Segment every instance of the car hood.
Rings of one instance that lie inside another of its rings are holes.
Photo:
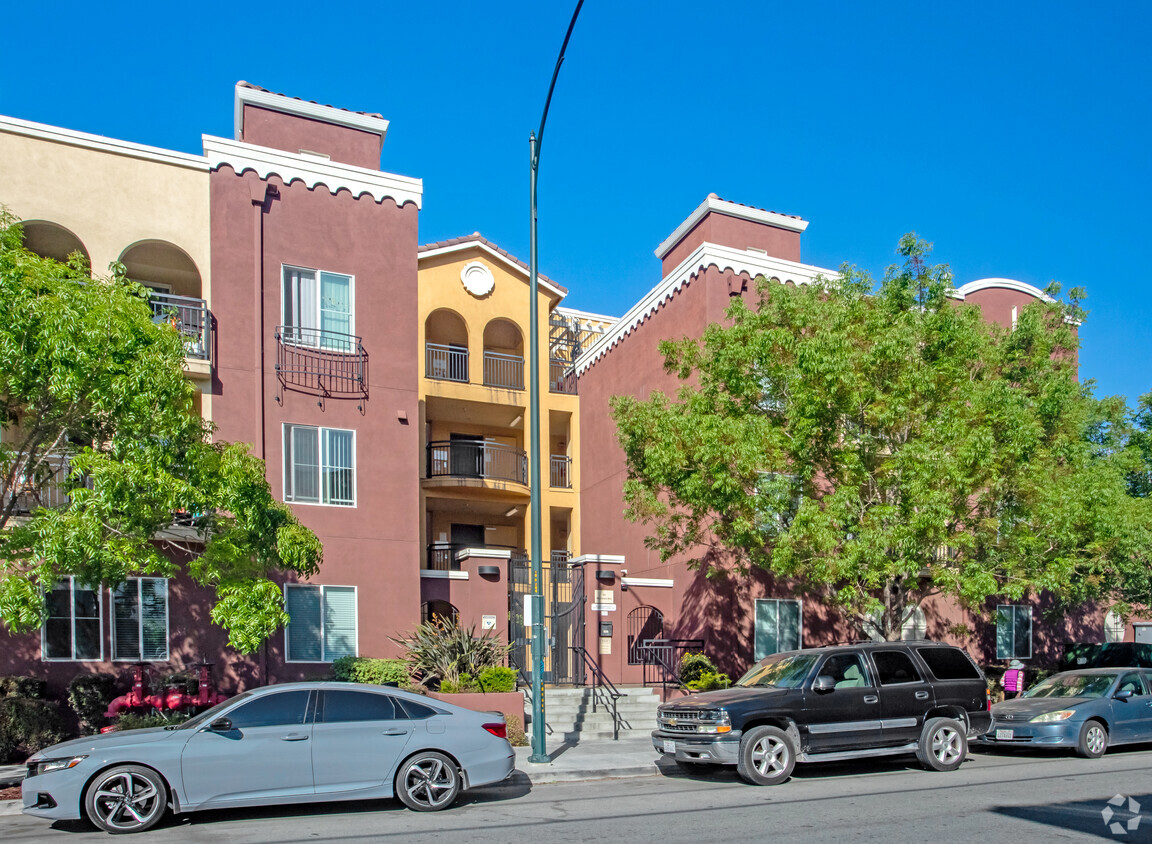
[[[1075,708],[1096,700],[1095,698],[1075,697],[1065,697],[1063,698],[1039,698],[1035,699],[1019,698],[1001,702],[993,705],[991,712],[994,718],[1005,720],[1026,720],[1045,713]]]
[[[163,727],[155,727],[106,733],[78,738],[48,747],[35,754],[37,758],[51,758],[86,753],[100,753],[121,747],[155,742],[188,734],[174,730],[168,730]]]
[[[796,690],[771,687],[733,687],[728,689],[716,690],[695,694],[666,704],[667,708],[684,709],[710,709],[738,703],[751,699],[761,699],[767,695],[776,695]]]

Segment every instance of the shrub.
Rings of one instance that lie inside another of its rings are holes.
[[[693,682],[698,681],[704,673],[717,674],[717,669],[714,663],[703,653],[685,653],[681,659],[679,670],[679,676],[682,682],[691,688]]]
[[[410,681],[407,664],[404,660],[361,657],[341,657],[333,662],[332,675],[335,680],[346,682],[354,682],[378,685],[391,684],[406,686]]]
[[[42,699],[45,695],[47,684],[43,679],[21,676],[1,676],[0,681],[0,698],[7,697]]]
[[[705,691],[717,689],[724,689],[729,687],[731,683],[730,679],[728,675],[710,671],[703,671],[698,678],[686,684],[690,689],[697,691]]]
[[[108,721],[104,714],[116,694],[115,690],[116,678],[108,674],[80,674],[71,681],[68,687],[68,702],[78,718],[81,730],[84,734],[92,734],[98,732],[100,728],[107,725]]]
[[[191,716],[187,712],[177,711],[171,711],[166,713],[155,712],[144,714],[140,714],[129,712],[122,713],[117,720],[116,725],[119,730],[128,730],[167,726],[184,722]]]
[[[510,646],[501,643],[494,634],[488,632],[478,635],[474,624],[470,629],[461,628],[453,622],[437,618],[419,625],[411,636],[391,639],[407,651],[406,662],[413,673],[421,676],[425,681],[432,680],[448,681],[458,685],[462,674],[477,675],[486,667],[503,665]]]
[[[494,693],[515,691],[517,680],[517,671],[513,668],[501,666],[490,666],[480,671],[477,679],[477,683],[481,691]]]
[[[64,740],[65,736],[64,721],[57,702],[34,698],[7,696],[0,699],[0,763],[21,762],[33,753]]]
[[[510,716],[507,720],[507,738],[511,745],[516,746],[529,746],[529,741],[524,729],[522,721],[518,716]]]

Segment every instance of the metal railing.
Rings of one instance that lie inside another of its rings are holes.
[[[678,668],[685,653],[703,651],[705,641],[697,639],[652,639],[642,641],[639,645],[642,667],[644,685],[654,682],[659,682],[662,688],[662,696],[666,700],[668,687],[688,689],[679,676]]]
[[[427,477],[467,477],[511,481],[526,485],[528,481],[526,452],[504,444],[485,441],[452,440],[432,442],[427,445]]]
[[[467,383],[469,379],[468,368],[468,349],[453,345],[445,345],[428,342],[426,346],[425,373],[426,378]]]
[[[553,454],[550,458],[550,486],[553,488],[572,488],[571,475],[571,458],[566,455],[559,455]]]
[[[524,390],[524,360],[522,356],[499,353],[485,350],[483,354],[484,382],[485,386],[519,390]]]
[[[598,699],[609,708],[612,716],[613,730],[613,740],[618,740],[619,736],[620,719],[617,702],[623,695],[606,676],[600,667],[583,646],[573,645],[572,649],[577,658],[582,658],[585,668],[591,671],[592,677],[592,711],[596,713]]]
[[[296,326],[277,326],[275,336],[277,343],[276,373],[284,388],[326,397],[350,396],[368,398],[368,356],[359,336]]]
[[[40,508],[59,509],[71,503],[70,490],[75,485],[68,482],[71,465],[71,456],[60,453],[51,453],[38,458],[35,466],[19,471],[9,492],[9,500],[0,502],[0,513],[5,511],[14,516],[28,516]]]
[[[566,550],[552,550],[550,553],[550,562],[554,564],[561,563],[567,563],[570,558],[570,552]]]
[[[549,370],[549,390],[554,393],[571,394],[577,394],[577,381],[576,374],[571,364],[561,361],[551,360]]]
[[[184,344],[186,357],[201,360],[210,360],[211,316],[204,299],[152,292],[149,296],[149,303],[152,309],[154,322],[158,324],[167,324],[180,334]]]
[[[513,557],[527,553],[523,550],[510,546],[496,545],[484,543],[465,543],[435,542],[427,546],[426,570],[441,571],[456,571],[460,570],[457,554],[464,549],[471,548],[490,549],[511,551]]]

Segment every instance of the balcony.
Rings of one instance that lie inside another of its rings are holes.
[[[576,395],[577,393],[577,381],[576,374],[571,364],[555,360],[550,361],[549,384],[549,392]]]
[[[550,487],[568,489],[572,488],[571,473],[571,458],[566,455],[560,455],[554,454],[550,456]]]
[[[185,348],[185,357],[194,361],[210,362],[212,316],[204,299],[156,292],[152,292],[149,297],[149,303],[152,309],[154,322],[158,324],[167,324],[180,334]]]
[[[71,461],[67,454],[47,454],[38,460],[36,466],[30,471],[26,469],[18,470],[15,480],[11,488],[11,507],[8,511],[11,516],[31,516],[38,508],[61,509],[70,503],[70,489],[75,485],[69,481]],[[0,511],[7,509],[9,502],[3,502]]]
[[[432,441],[427,447],[427,478],[449,477],[507,481],[527,485],[527,456],[525,451],[498,443],[475,440]]]
[[[284,389],[330,398],[368,398],[368,357],[359,336],[296,326],[276,326],[277,351],[276,370],[279,381]]]
[[[457,554],[464,549],[471,548],[489,549],[505,551],[511,551],[513,560],[522,559],[526,554],[525,550],[502,545],[467,543],[436,542],[428,545],[425,569],[436,571],[456,571],[460,570]]]
[[[425,375],[431,379],[467,383],[469,379],[468,372],[468,349],[459,346],[438,344],[428,342],[426,348]]]
[[[518,390],[524,390],[524,360],[522,356],[484,351],[484,386]]]

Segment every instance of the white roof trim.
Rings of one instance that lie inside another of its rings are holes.
[[[465,571],[450,571],[422,569],[420,573],[421,578],[430,579],[469,580],[469,572]]]
[[[1020,281],[1004,278],[988,278],[969,282],[954,290],[951,294],[955,299],[964,300],[970,294],[988,288],[999,288],[1008,289],[1027,294],[1046,302],[1054,302],[1052,298],[1035,286]]]
[[[92,150],[109,154],[151,161],[163,164],[205,171],[210,168],[205,157],[163,149],[66,129],[0,115],[0,132],[23,136]]]
[[[634,587],[636,586],[670,588],[674,586],[674,581],[669,579],[634,577],[625,576],[621,578],[621,584]]]
[[[609,555],[587,554],[575,558],[569,561],[569,565],[574,565],[590,563],[600,563],[621,564],[625,562],[625,555]]]
[[[709,196],[656,248],[655,255],[661,259],[690,231],[710,212],[714,212],[740,219],[761,223],[788,230],[802,233],[808,226],[809,222],[789,216],[746,206]]]
[[[555,310],[560,313],[580,319],[611,324],[617,322],[620,317],[592,313],[564,306],[557,306]]]
[[[731,270],[736,274],[746,273],[753,279],[760,275],[796,284],[810,284],[819,276],[833,278],[839,276],[839,272],[768,256],[758,252],[743,250],[706,242],[695,250],[598,339],[576,360],[576,370],[578,377],[660,307],[664,301],[671,298],[682,287],[690,283],[693,277],[710,266],[716,266],[719,271]]]
[[[424,251],[418,252],[418,262],[423,259],[477,248],[513,272],[523,276],[527,281],[530,277],[530,272],[515,261],[510,259],[483,241],[475,240],[470,240],[459,243],[440,247]],[[564,298],[565,293],[538,274],[538,285],[560,298]]]
[[[500,559],[505,560],[509,560],[511,556],[511,550],[476,548],[466,548],[457,552],[454,557],[458,560],[469,558]]]
[[[252,169],[263,179],[275,173],[287,184],[297,180],[302,181],[311,189],[322,183],[333,194],[347,188],[356,199],[367,192],[379,203],[386,198],[392,198],[399,207],[411,201],[420,209],[422,202],[422,180],[288,152],[236,141],[204,135],[202,139],[207,160],[213,169],[228,164],[239,174]]]
[[[243,105],[249,104],[278,112],[300,116],[364,131],[379,135],[383,144],[389,122],[383,118],[344,110],[338,108],[300,100],[284,95],[237,85],[235,91],[235,124],[236,140],[241,140],[243,129]]]

